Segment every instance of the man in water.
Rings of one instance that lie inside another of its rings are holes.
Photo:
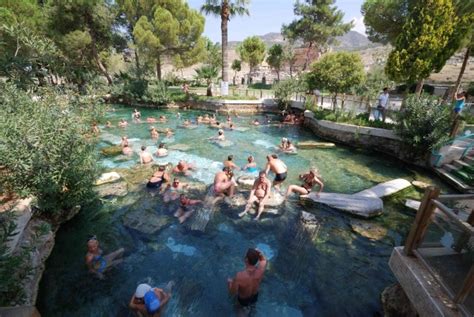
[[[122,258],[124,250],[125,249],[121,248],[107,255],[103,256],[103,251],[99,247],[99,242],[96,236],[90,236],[87,242],[88,251],[85,257],[85,261],[90,273],[93,273],[102,280],[104,278],[103,273],[110,268],[122,262]]]
[[[255,220],[259,220],[260,217],[264,210],[265,203],[267,202],[270,195],[271,189],[271,183],[266,177],[266,173],[263,171],[261,171],[258,178],[255,181],[253,186],[246,206],[244,211],[238,215],[242,218],[252,207],[254,203],[258,203],[258,211]]]
[[[271,170],[275,175],[274,181],[273,182],[273,186],[277,189],[279,189],[280,184],[286,179],[287,175],[287,167],[284,162],[280,160],[276,154],[272,154],[267,156],[267,162],[268,162],[266,166],[265,172],[268,176],[269,171]]]
[[[195,200],[188,198],[185,194],[181,194],[180,197],[180,206],[176,212],[175,212],[174,216],[178,218],[179,222],[182,223],[188,219],[194,212],[196,210],[191,206],[194,206],[198,204],[202,204],[204,202],[201,200]]]
[[[176,174],[181,174],[181,173],[187,176],[190,175],[190,170],[196,169],[195,168],[195,167],[189,163],[183,160],[180,160],[177,165],[173,168],[172,172]]]
[[[235,185],[234,181],[232,179],[233,176],[232,169],[228,167],[224,167],[222,171],[217,173],[215,176],[214,183],[214,194],[217,196],[222,196],[226,195],[230,197],[234,196]]]
[[[244,259],[245,265],[245,269],[242,271],[237,273],[234,279],[228,277],[228,291],[233,295],[237,295],[237,300],[242,307],[247,307],[256,303],[258,299],[258,293],[260,284],[263,278],[267,262],[266,258],[260,250],[249,248]]]
[[[140,163],[143,164],[148,164],[152,162],[153,160],[153,158],[151,154],[146,151],[146,146],[142,146],[141,148],[140,159]]]
[[[167,185],[167,186],[163,192],[163,201],[166,203],[173,201],[179,198],[179,194],[184,191],[185,188],[189,187],[189,185],[184,183],[181,183],[179,179],[175,178],[174,178],[173,182]]]
[[[235,169],[240,170],[240,166],[239,168],[233,161],[233,155],[229,155],[227,160],[223,162],[224,166],[224,167],[228,167],[232,169],[233,170]]]
[[[133,114],[132,112],[132,117],[134,120],[139,122],[141,117],[141,113],[136,109],[135,108]]]
[[[128,122],[122,118],[122,120],[121,118],[119,124],[118,122],[119,127],[124,128],[128,126]]]
[[[129,304],[130,308],[141,316],[147,316],[160,317],[162,312],[164,308],[168,302],[171,296],[171,289],[172,285],[170,281],[167,286],[169,293],[166,293],[163,289],[157,288],[153,288],[147,284],[142,284],[138,285],[136,291],[132,297]]]
[[[166,148],[164,143],[160,143],[157,151],[156,154],[159,157],[163,157],[168,155],[168,150]]]
[[[224,130],[220,129],[219,128],[218,135],[213,137],[208,138],[208,140],[215,141],[225,141],[225,139]]]

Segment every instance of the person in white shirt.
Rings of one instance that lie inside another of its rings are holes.
[[[382,121],[385,122],[386,116],[386,112],[388,105],[389,96],[388,89],[386,86],[383,90],[383,92],[379,95],[378,100],[377,106],[377,110],[374,115],[374,120],[379,120],[381,115]]]

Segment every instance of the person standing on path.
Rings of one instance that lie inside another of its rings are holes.
[[[388,89],[386,86],[383,90],[383,92],[379,95],[377,105],[377,110],[375,113],[375,117],[374,115],[376,121],[380,119],[380,115],[382,117],[382,121],[385,122],[386,118],[386,112],[388,105],[389,96]]]

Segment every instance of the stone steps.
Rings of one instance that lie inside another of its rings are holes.
[[[451,163],[454,163],[452,164],[458,168],[468,167],[471,165],[469,164],[464,161],[459,160],[455,160]]]
[[[461,192],[466,193],[473,193],[474,191],[474,187],[470,186],[454,175],[453,176],[452,172],[457,170],[457,168],[451,165],[453,169],[449,171],[445,168],[445,166],[450,164],[446,164],[441,168],[436,168],[434,169],[437,174],[443,179],[454,187]]]
[[[474,165],[474,156],[465,156],[464,158],[463,156],[463,161],[470,165]]]

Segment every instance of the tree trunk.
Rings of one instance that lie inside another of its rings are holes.
[[[421,96],[422,90],[423,90],[424,80],[422,80],[424,79],[420,80],[417,84],[416,88],[415,93],[417,96]]]
[[[280,70],[277,70],[277,80],[279,83],[280,79]]]
[[[222,47],[222,81],[226,83],[228,82],[228,54],[227,50],[228,44],[228,22],[230,14],[230,10],[228,0],[223,0],[221,6],[221,25]]]
[[[459,73],[454,89],[452,97],[453,99],[454,100],[459,89],[463,75],[465,71],[470,54],[471,50],[470,47],[467,47],[462,66]]]
[[[112,85],[113,82],[111,76],[109,75],[107,70],[104,64],[101,62],[97,51],[95,34],[94,33],[91,29],[93,26],[91,13],[86,13],[85,17],[87,21],[89,28],[88,32],[91,38],[91,48],[93,57],[97,64],[99,68],[99,69],[106,78],[109,85]]]
[[[303,70],[306,70],[307,66],[309,62],[310,54],[313,43],[311,42],[310,42],[306,53],[305,62],[303,66]]]
[[[155,69],[156,67],[155,73],[158,80],[161,81],[162,77],[161,66],[161,61],[160,57],[158,57],[156,62]]]
[[[213,93],[212,95],[212,89],[211,82],[209,82],[208,81],[207,86],[206,96],[212,97]]]
[[[337,93],[335,93],[333,99],[333,111],[336,111],[337,107]]]

